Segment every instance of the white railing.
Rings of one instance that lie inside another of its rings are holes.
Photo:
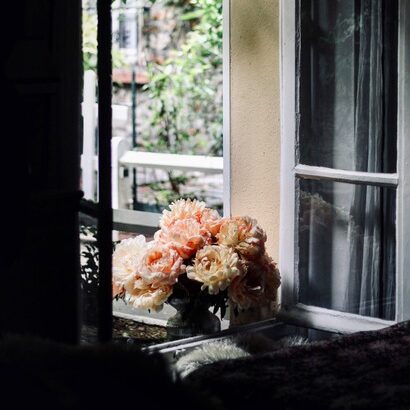
[[[125,227],[129,230],[132,226],[147,227],[157,227],[160,214],[149,212],[133,211],[127,210],[128,200],[125,193],[131,191],[131,184],[125,180],[125,168],[136,168],[170,170],[178,170],[188,172],[202,172],[208,174],[223,174],[223,158],[206,156],[140,152],[131,150],[130,142],[126,135],[120,136],[115,135],[112,139],[112,200],[114,224]],[[98,196],[97,180],[98,164],[98,159],[96,155],[96,129],[98,108],[96,102],[96,81],[95,72],[87,71],[84,76],[84,100],[82,105],[83,121],[83,153],[81,158],[82,176],[82,188],[85,199],[97,200]],[[113,124],[120,123],[125,125],[128,119],[129,106],[121,105],[112,105]],[[125,185],[129,185],[128,189],[122,189]]]

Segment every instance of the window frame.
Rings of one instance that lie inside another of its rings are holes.
[[[405,275],[406,267],[410,265],[410,253],[405,251],[410,248],[410,224],[406,219],[406,210],[410,208],[410,161],[406,159],[410,156],[410,141],[406,140],[406,130],[410,130],[410,108],[404,103],[410,101],[410,73],[404,69],[410,67],[410,53],[406,48],[406,38],[410,40],[410,3],[403,0],[399,0],[398,45],[398,93],[397,130],[397,172],[393,174],[367,173],[295,164],[296,125],[299,120],[299,114],[295,111],[300,97],[297,88],[298,75],[297,66],[300,58],[297,54],[298,44],[301,40],[301,33],[297,30],[296,1],[281,0],[280,6],[281,42],[281,182],[280,193],[281,197],[280,218],[280,269],[282,277],[281,304],[280,317],[284,320],[317,329],[346,333],[364,330],[376,330],[410,318],[410,275]],[[302,304],[298,302],[297,267],[294,242],[296,225],[295,206],[296,197],[295,184],[296,179],[304,177],[335,181],[395,187],[397,204],[396,215],[396,321],[391,321]]]

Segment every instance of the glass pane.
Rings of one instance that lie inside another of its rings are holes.
[[[384,0],[312,0],[300,2],[301,39],[300,58],[300,91],[299,108],[300,112],[299,147],[297,154],[297,162],[309,165],[368,172],[395,172],[396,168],[397,54],[397,1]]]
[[[300,180],[297,183],[298,201],[297,205],[298,219],[296,254],[298,258],[300,296],[301,303],[353,313],[393,320],[395,316],[395,202],[395,189],[326,181]]]

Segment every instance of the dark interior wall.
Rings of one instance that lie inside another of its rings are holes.
[[[78,337],[78,307],[79,251],[77,214],[79,198],[78,188],[79,174],[79,146],[81,123],[80,103],[81,77],[81,0],[23,0],[18,2],[5,2],[2,6],[0,21],[0,44],[1,146],[2,158],[0,162],[1,202],[3,211],[2,238],[0,265],[1,284],[0,289],[0,330],[3,334],[12,332],[33,334],[60,341],[75,342]]]

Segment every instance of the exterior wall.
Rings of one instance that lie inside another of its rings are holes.
[[[279,178],[280,164],[280,57],[279,0],[231,0],[231,102],[231,134],[230,138],[231,186],[231,215],[248,215],[257,219],[261,226],[266,230],[268,238],[267,251],[277,261],[279,254],[279,196],[280,182]]]

